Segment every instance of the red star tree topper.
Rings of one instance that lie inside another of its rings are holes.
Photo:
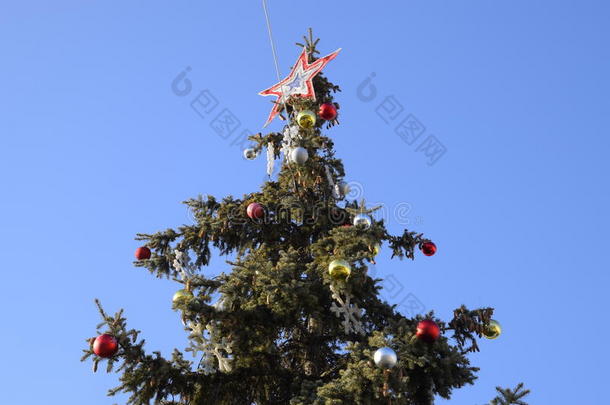
[[[341,48],[330,54],[316,60],[310,64],[308,61],[308,53],[304,47],[296,62],[288,76],[278,83],[271,87],[258,93],[263,96],[267,96],[272,95],[278,98],[269,115],[264,127],[268,125],[279,113],[281,104],[286,102],[290,96],[297,95],[306,98],[311,98],[315,99],[315,94],[312,81],[315,76],[332,60],[337,56]]]

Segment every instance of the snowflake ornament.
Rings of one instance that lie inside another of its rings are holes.
[[[338,317],[344,316],[342,323],[344,327],[345,334],[358,333],[364,335],[365,333],[362,323],[360,320],[362,316],[362,310],[355,304],[351,304],[351,296],[346,292],[344,300],[339,292],[335,287],[331,285],[332,297],[334,299],[340,304],[338,305],[333,302],[330,309]]]
[[[188,325],[191,330],[191,334],[189,335],[190,345],[186,350],[192,352],[195,357],[200,351],[203,355],[199,367],[205,374],[211,374],[217,371],[227,373],[232,370],[232,343],[225,337],[218,338],[218,330],[213,324],[208,324],[204,327],[199,323],[193,322]]]
[[[233,300],[222,293],[221,295],[218,299],[212,306],[218,311],[224,311],[230,308],[233,302]]]
[[[177,249],[174,250],[175,258],[172,264],[175,269],[180,273],[183,281],[185,281],[190,278],[194,276],[196,268],[190,261],[190,257],[187,253]]]
[[[226,352],[229,356],[232,352],[231,345],[227,338],[223,337],[220,342],[212,346],[212,354],[216,357],[218,364],[218,371],[225,373],[231,372],[232,368],[231,363],[233,359],[230,357],[224,357]]]
[[[298,142],[301,138],[299,131],[299,127],[295,125],[286,125],[283,132],[282,144],[281,151],[283,154],[286,162],[289,158],[290,151],[295,147],[298,146]]]
[[[302,138],[299,131],[299,127],[296,125],[286,125],[283,132],[282,147],[281,151],[287,156],[290,150],[298,145],[298,141]]]

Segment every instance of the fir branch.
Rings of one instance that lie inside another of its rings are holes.
[[[400,258],[406,257],[413,260],[415,248],[429,240],[423,237],[423,234],[405,230],[401,236],[394,236],[387,234],[384,239],[388,240],[388,242],[392,251],[392,258],[396,256]]]
[[[528,405],[528,403],[522,400],[525,397],[530,394],[530,389],[524,389],[524,383],[520,383],[513,389],[497,387],[495,388],[499,395],[490,401],[490,405]]]
[[[454,317],[449,324],[449,329],[453,330],[453,337],[457,342],[458,346],[464,353],[471,352],[478,352],[479,348],[477,342],[476,336],[481,337],[483,332],[490,322],[493,312],[493,308],[482,308],[474,310],[469,310],[463,305],[454,311]],[[469,342],[469,346],[465,345]]]

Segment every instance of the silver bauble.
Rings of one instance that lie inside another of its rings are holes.
[[[377,366],[383,369],[388,369],[392,368],[396,365],[397,361],[397,356],[396,352],[392,349],[388,347],[382,347],[377,350],[374,354],[374,361]]]
[[[347,196],[351,190],[349,185],[347,182],[343,181],[342,181],[338,183],[339,190],[342,196]]]
[[[292,149],[290,153],[290,160],[295,163],[300,164],[304,164],[308,159],[308,153],[306,149],[302,147],[297,147],[293,149]]]
[[[371,221],[369,217],[367,215],[363,214],[359,214],[354,217],[353,224],[354,226],[359,227],[357,226],[363,227],[368,229],[371,225]]]
[[[243,151],[243,155],[245,159],[250,160],[251,160],[255,159],[258,155],[254,148],[248,148]]]

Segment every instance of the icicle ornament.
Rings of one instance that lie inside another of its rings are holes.
[[[338,199],[339,199],[343,198],[339,185],[335,184],[331,171],[329,167],[330,166],[325,166],[325,170],[327,178],[327,180],[331,189],[333,198]]]
[[[274,169],[275,157],[275,150],[274,146],[272,142],[267,143],[267,175],[270,176],[272,175]]]

